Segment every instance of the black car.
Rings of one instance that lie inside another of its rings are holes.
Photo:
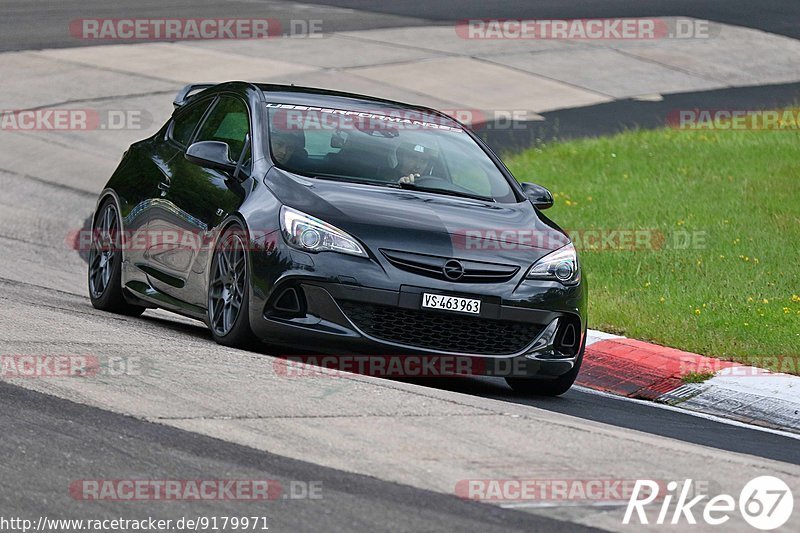
[[[476,363],[470,372],[504,376],[513,389],[524,393],[562,394],[574,383],[585,347],[587,291],[575,250],[565,233],[539,211],[553,205],[552,195],[540,186],[517,182],[496,155],[468,128],[436,110],[353,94],[292,86],[232,82],[186,86],[177,96],[173,116],[155,135],[131,146],[100,195],[93,221],[88,278],[91,301],[96,308],[134,316],[153,306],[205,321],[218,343],[238,347],[256,338],[273,346],[318,353],[399,356],[462,357]]]

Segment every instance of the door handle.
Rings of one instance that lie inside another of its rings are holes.
[[[170,183],[166,181],[163,181],[158,183],[158,189],[162,192],[162,196],[166,195],[170,187]]]

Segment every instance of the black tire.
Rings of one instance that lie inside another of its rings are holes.
[[[235,223],[226,228],[215,249],[209,276],[207,322],[215,341],[222,345],[233,347],[247,347],[253,345],[256,340],[249,325],[249,260],[246,234],[239,224]]]
[[[505,378],[506,382],[512,389],[516,393],[527,396],[558,396],[567,392],[573,385],[578,375],[582,363],[583,355],[583,349],[576,361],[576,363],[570,371],[554,379],[550,380],[531,378],[519,378],[509,377]]]
[[[121,280],[122,258],[121,233],[121,219],[114,200],[109,198],[100,206],[93,220],[87,275],[89,293],[92,304],[96,309],[131,316],[138,316],[142,314],[146,307],[129,303],[124,297]]]

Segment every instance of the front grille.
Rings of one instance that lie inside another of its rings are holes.
[[[489,319],[432,311],[426,311],[348,301],[338,301],[339,305],[352,322],[363,332],[377,339],[422,349],[468,354],[497,355],[509,355],[519,352],[529,345],[541,331],[541,327],[533,324]]]
[[[459,260],[463,269],[463,276],[455,280],[447,278],[444,273],[444,266],[451,258],[391,250],[380,249],[382,253],[393,266],[416,274],[452,282],[479,283],[496,283],[510,280],[519,270],[519,266],[498,264],[469,260]]]

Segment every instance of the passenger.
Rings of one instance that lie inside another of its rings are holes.
[[[271,148],[272,154],[276,162],[280,165],[289,167],[295,169],[299,166],[304,165],[308,158],[305,148],[305,136],[303,130],[296,130],[292,131],[283,129],[273,129],[271,132]]]

